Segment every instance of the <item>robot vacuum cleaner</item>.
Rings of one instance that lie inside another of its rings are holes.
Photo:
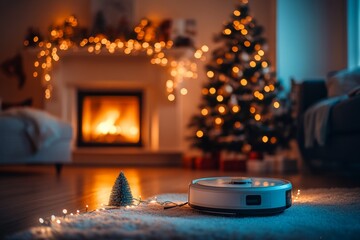
[[[292,205],[292,184],[286,180],[270,178],[236,177],[212,177],[208,178],[195,179],[190,183],[188,194],[188,205],[194,209],[210,213],[226,214],[243,215],[270,215],[280,213]]]

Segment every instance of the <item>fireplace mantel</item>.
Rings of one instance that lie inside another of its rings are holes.
[[[72,124],[75,134],[77,131],[76,121],[77,115],[77,101],[76,97],[77,91],[82,89],[103,90],[109,89],[116,90],[139,90],[143,92],[143,109],[144,135],[143,148],[134,150],[122,148],[106,149],[99,148],[93,149],[76,147],[73,143],[74,153],[74,161],[84,162],[84,156],[92,163],[97,162],[97,158],[112,156],[113,160],[119,157],[119,163],[122,162],[122,157],[132,155],[138,156],[145,162],[147,158],[152,159],[158,154],[166,159],[170,157],[179,163],[180,158],[183,146],[182,145],[182,102],[180,98],[173,102],[169,102],[166,97],[165,84],[168,77],[168,69],[163,67],[151,64],[148,57],[143,55],[133,56],[116,56],[112,54],[89,54],[79,53],[75,52],[63,55],[60,61],[53,70],[53,80],[54,89],[53,98],[46,102],[45,109],[62,119]],[[174,157],[174,154],[179,157]]]

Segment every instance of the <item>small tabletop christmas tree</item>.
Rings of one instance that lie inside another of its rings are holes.
[[[272,152],[281,144],[286,144],[288,134],[285,130],[288,124],[277,120],[289,119],[278,116],[287,113],[278,97],[280,86],[270,68],[270,63],[265,57],[265,40],[262,36],[263,28],[257,24],[254,18],[250,16],[247,1],[243,0],[232,13],[232,19],[226,24],[221,32],[214,40],[222,45],[212,52],[212,57],[206,68],[209,80],[202,90],[202,101],[199,113],[192,118],[189,127],[195,129],[195,134],[191,136],[192,146],[200,149],[205,153],[217,153],[221,151],[226,151],[236,153],[247,153],[251,151],[259,153]]]
[[[127,206],[132,204],[133,202],[133,198],[129,184],[123,172],[120,172],[120,173],[115,182],[112,189],[110,196],[108,205],[113,206]]]

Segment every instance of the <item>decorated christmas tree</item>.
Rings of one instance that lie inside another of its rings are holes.
[[[266,39],[262,36],[263,28],[259,26],[253,17],[249,15],[249,8],[247,1],[243,0],[234,10],[230,21],[224,25],[223,31],[214,38],[220,46],[212,52],[212,56],[206,67],[208,81],[202,89],[202,99],[199,109],[199,114],[192,117],[189,127],[194,129],[195,134],[191,136],[192,146],[201,150],[205,153],[218,153],[223,151],[248,154],[252,152],[261,154],[267,152],[272,153],[280,146],[285,146],[290,135],[288,124],[291,120],[283,102],[279,99],[280,85],[271,69],[270,64],[266,57]]]
[[[112,189],[110,196],[108,205],[113,206],[127,206],[132,204],[133,202],[133,198],[129,184],[123,172],[120,172],[120,173],[115,182]]]

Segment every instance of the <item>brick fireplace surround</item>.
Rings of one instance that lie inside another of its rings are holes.
[[[181,164],[183,131],[181,98],[171,103],[166,99],[165,84],[168,77],[167,69],[162,67],[151,64],[148,57],[142,54],[136,55],[112,54],[107,53],[93,54],[78,50],[62,54],[60,62],[53,69],[53,80],[54,89],[53,98],[45,103],[45,110],[65,121],[70,122],[74,130],[73,153],[73,162],[77,164],[97,164],[152,165],[161,165],[172,166]],[[76,147],[77,119],[77,92],[84,89],[94,91],[98,90],[139,91],[143,92],[142,105],[142,147]]]

